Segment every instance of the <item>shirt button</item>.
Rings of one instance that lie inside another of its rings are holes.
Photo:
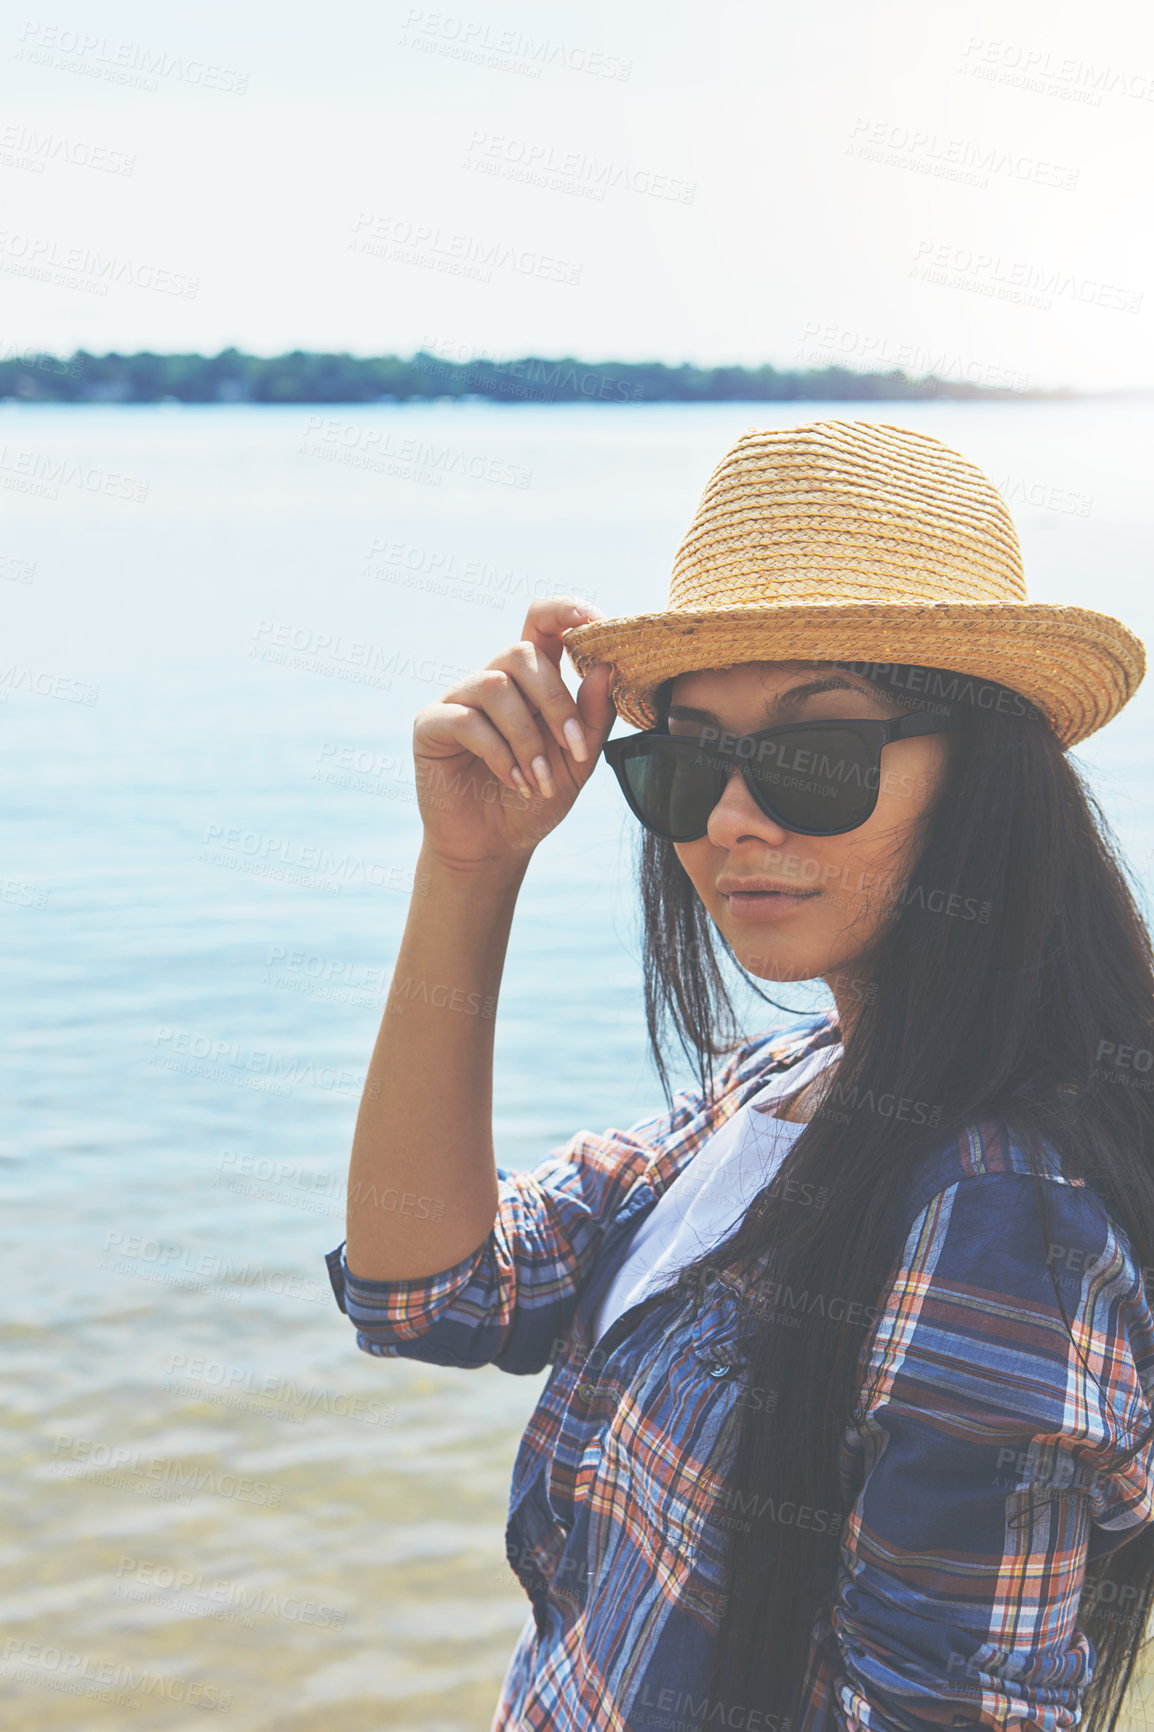
[[[582,1383],[577,1386],[577,1393],[581,1399],[589,1401],[595,1398],[596,1394],[596,1386],[588,1383]]]
[[[709,1376],[716,1378],[720,1378],[726,1376],[732,1368],[728,1363],[720,1362],[713,1365],[709,1368]]]

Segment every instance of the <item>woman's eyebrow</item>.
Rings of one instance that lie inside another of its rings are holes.
[[[832,675],[795,686],[780,694],[767,708],[767,716],[774,717],[785,713],[808,697],[829,691],[846,690],[861,696],[872,695],[864,692],[860,686],[837,675]],[[708,710],[677,704],[669,706],[668,719],[699,722],[721,725],[718,717]]]

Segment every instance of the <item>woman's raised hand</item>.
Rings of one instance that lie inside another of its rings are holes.
[[[570,597],[548,597],[531,603],[519,639],[415,715],[413,744],[418,800],[425,831],[424,848],[446,864],[468,870],[508,864],[523,868],[528,854],[564,818],[594,768],[615,719],[608,664],[594,663],[573,698],[559,674],[563,634],[572,627],[605,617],[598,608]]]

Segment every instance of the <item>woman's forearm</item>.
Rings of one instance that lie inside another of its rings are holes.
[[[516,900],[527,863],[463,871],[421,853],[415,876],[424,894],[414,894],[359,1109],[350,1160],[345,1255],[351,1273],[369,1281],[422,1277],[451,1267],[486,1240],[497,1212],[498,1192],[492,1133],[492,1065],[496,1003]]]

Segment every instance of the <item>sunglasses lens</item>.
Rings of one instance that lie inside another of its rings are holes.
[[[786,828],[812,834],[832,834],[857,827],[869,817],[876,800],[878,777],[875,754],[855,731],[824,722],[758,742],[754,757],[720,757],[691,741],[651,735],[642,747],[624,758],[620,772],[640,821],[656,833],[675,842],[700,839],[734,769],[740,763],[754,799]]]
[[[747,780],[757,800],[760,795],[774,810],[784,826],[804,833],[829,834],[857,827],[868,818],[875,804],[879,778],[874,753],[855,731],[826,724],[759,742],[757,755],[746,763]]]
[[[724,791],[724,776],[703,753],[686,742],[654,738],[647,741],[645,748],[623,759],[622,770],[634,807],[647,827],[667,839],[678,841],[696,840],[705,833],[709,816]]]

